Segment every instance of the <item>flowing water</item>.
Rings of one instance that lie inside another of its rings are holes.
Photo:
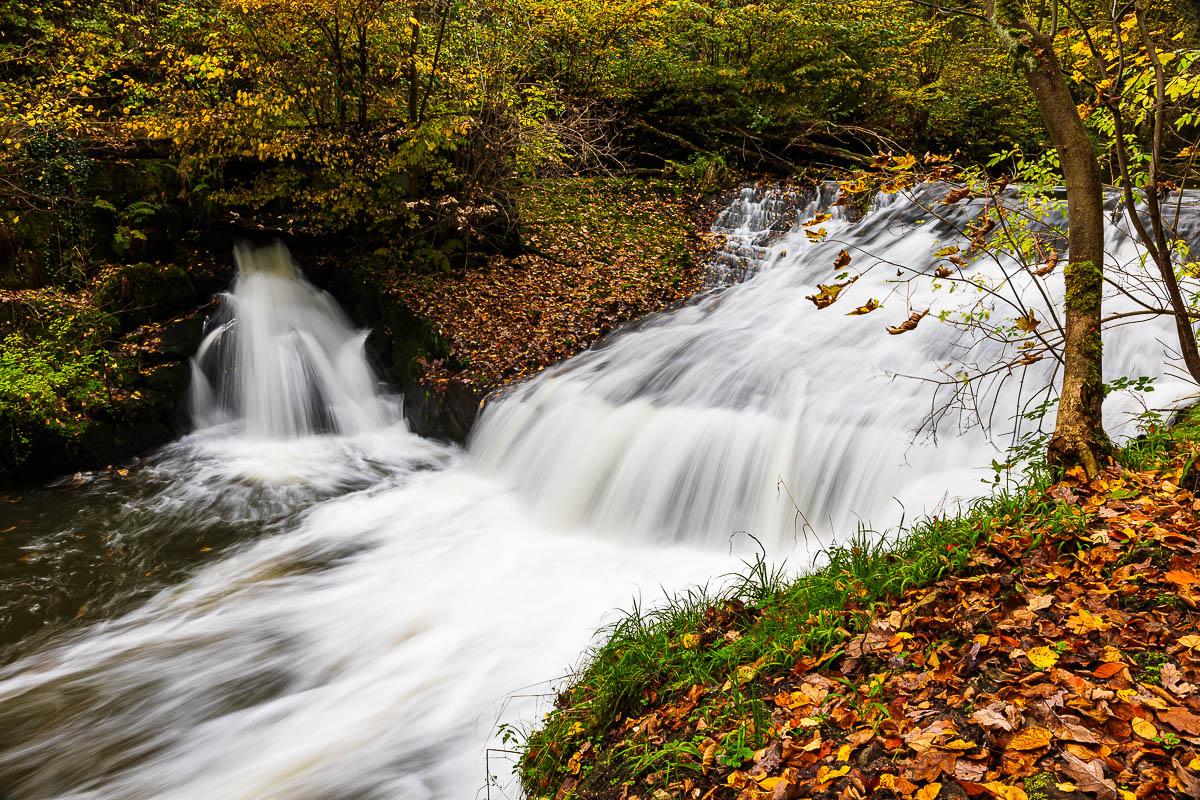
[[[196,359],[192,407],[199,429],[127,474],[97,475],[14,499],[0,507],[0,622],[11,645],[0,673],[0,794],[18,798],[447,798],[483,797],[489,771],[502,776],[491,796],[517,796],[486,751],[498,721],[534,721],[550,682],[569,668],[614,607],[721,576],[760,542],[769,558],[805,568],[822,541],[851,532],[861,519],[884,524],[983,492],[997,448],[970,415],[931,415],[931,389],[915,379],[964,361],[989,364],[1000,344],[968,345],[955,327],[928,316],[914,331],[892,337],[884,331],[916,310],[958,308],[964,295],[905,277],[956,236],[951,227],[979,210],[962,206],[936,211],[895,196],[860,222],[836,214],[823,241],[810,242],[800,221],[829,204],[827,193],[806,203],[778,192],[746,189],[716,222],[729,241],[712,274],[726,283],[680,309],[646,320],[490,403],[466,450],[414,436],[366,363],[363,341],[331,299],[304,281],[282,248],[238,251],[239,274]],[[1171,327],[1161,321],[1117,330],[1105,340],[1109,374],[1159,378],[1156,399],[1167,405],[1188,390],[1162,367]],[[1022,381],[993,382],[994,411],[984,410],[995,439],[1013,428],[1012,404],[1034,402],[1054,363],[1046,358]],[[834,276],[832,261],[843,247],[862,276],[830,309],[818,310],[804,297]],[[1061,280],[1052,277],[1046,295],[1017,278],[1011,287],[1049,321]],[[1108,403],[1109,427],[1127,430],[1137,403],[1125,392]],[[1141,270],[1133,244],[1113,225],[1108,242],[1116,258]],[[1013,266],[1002,260],[974,268],[996,282]],[[883,302],[871,315],[845,315],[870,297]]]

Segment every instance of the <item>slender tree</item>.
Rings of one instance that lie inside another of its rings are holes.
[[[1096,474],[1110,445],[1102,423],[1102,404],[1104,396],[1101,316],[1104,281],[1104,235],[1103,186],[1095,153],[1054,49],[1054,36],[1057,29],[1057,0],[1053,9],[1040,8],[1038,18],[1048,20],[1049,32],[1044,31],[1019,8],[997,8],[993,20],[1012,49],[1032,91],[1049,136],[1060,157],[1067,194],[1069,262],[1065,268],[1065,313],[1064,370],[1055,428],[1049,444],[1049,463],[1061,466],[1082,466],[1089,475]]]

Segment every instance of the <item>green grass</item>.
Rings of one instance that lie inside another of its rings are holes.
[[[593,785],[620,786],[652,773],[671,777],[699,767],[698,742],[668,740],[657,746],[635,740],[615,746],[602,745],[611,726],[700,684],[710,688],[692,714],[703,716],[708,732],[720,732],[718,757],[730,765],[763,744],[760,734],[769,713],[765,703],[747,690],[760,672],[778,675],[804,657],[833,662],[850,639],[864,630],[876,609],[913,588],[930,586],[949,574],[967,572],[977,543],[1010,526],[1065,535],[1084,532],[1087,520],[1079,509],[1051,500],[1046,493],[1052,478],[1045,468],[1033,468],[1026,483],[975,501],[958,517],[924,519],[880,534],[862,527],[849,541],[824,550],[824,567],[797,577],[758,558],[720,592],[697,587],[651,609],[637,605],[603,633],[603,642],[585,657],[585,666],[560,697],[558,706],[528,738],[518,772],[530,798],[552,797],[569,773],[568,758],[588,741],[596,748],[596,758],[583,766],[580,777],[596,772]],[[1159,461],[1180,443],[1200,441],[1200,414],[1189,410],[1174,428],[1156,427],[1121,450],[1124,465],[1139,470]],[[724,627],[736,630],[737,636],[713,638],[712,614],[727,613]]]

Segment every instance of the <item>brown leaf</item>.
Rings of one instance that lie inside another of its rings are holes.
[[[1009,732],[1013,730],[1013,724],[1007,717],[1005,713],[1007,704],[999,702],[995,702],[984,708],[977,709],[968,720],[988,730],[999,730]]]
[[[1015,325],[1020,331],[1030,332],[1034,331],[1042,323],[1030,312],[1016,319]]]
[[[1034,274],[1039,277],[1044,277],[1049,274],[1055,269],[1059,259],[1059,255],[1057,251],[1052,249],[1048,257],[1045,265],[1035,270]]]
[[[1186,765],[1177,760],[1173,762],[1178,780],[1184,796],[1196,799],[1200,799],[1200,776],[1190,771]]]
[[[1162,686],[1177,697],[1185,697],[1194,692],[1196,688],[1193,684],[1183,681],[1183,676],[1181,671],[1173,662],[1168,662],[1163,665],[1160,673]]]
[[[889,334],[896,335],[904,333],[915,329],[921,320],[929,313],[929,308],[921,312],[914,311],[906,320],[899,325],[895,326],[888,326],[887,330]]]
[[[1099,758],[1089,761],[1085,761],[1072,753],[1064,751],[1061,755],[1064,766],[1064,771],[1082,791],[1097,795],[1098,800],[1117,800],[1118,794],[1115,783],[1105,777],[1103,762]]]
[[[1184,734],[1192,736],[1200,735],[1200,717],[1181,707],[1177,707],[1158,712],[1158,719]]]
[[[952,205],[956,204],[971,194],[971,189],[965,186],[950,190],[942,200],[941,203],[945,205]]]
[[[838,254],[834,262],[834,267],[835,271],[840,271],[847,267],[851,262],[851,257],[847,250],[843,249]]]

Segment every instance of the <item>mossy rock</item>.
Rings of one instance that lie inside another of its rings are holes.
[[[130,330],[153,320],[166,318],[189,309],[198,302],[197,293],[187,272],[177,264],[141,262],[120,267],[101,278],[96,288],[95,299],[98,305],[117,316],[124,330]]]

